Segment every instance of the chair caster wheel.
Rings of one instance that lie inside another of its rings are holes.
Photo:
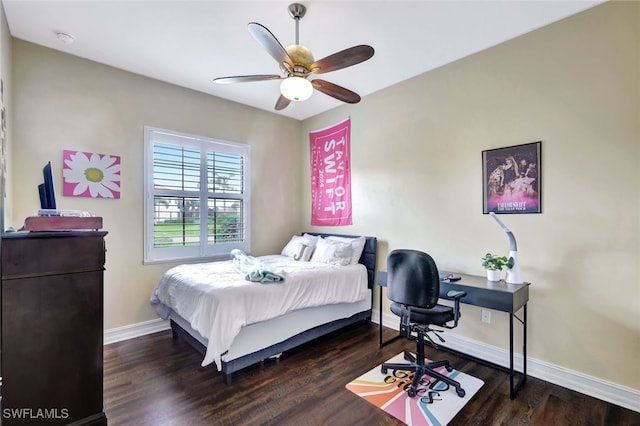
[[[455,369],[452,366],[448,365],[446,366],[445,367],[447,372],[451,372]]]
[[[415,389],[411,389],[411,387],[408,391],[408,396],[411,398],[415,397],[417,394],[417,390]]]
[[[464,397],[466,393],[463,388],[459,388],[455,390],[457,391],[456,392],[458,396],[462,398],[463,397]]]
[[[381,367],[381,373],[383,374],[387,374],[387,368],[383,367]]]

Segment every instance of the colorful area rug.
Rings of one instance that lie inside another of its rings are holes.
[[[425,375],[418,389],[418,393],[414,398],[410,398],[406,391],[411,383],[414,373],[409,371],[389,370],[386,374],[382,374],[379,366],[373,369],[347,384],[346,388],[381,409],[408,425],[414,426],[423,425],[447,425],[482,386],[484,381],[456,370],[449,372],[442,368],[437,371],[454,379],[460,383],[467,394],[462,398],[457,395],[454,388],[440,381],[433,385],[434,379]],[[386,362],[405,363],[402,352]]]

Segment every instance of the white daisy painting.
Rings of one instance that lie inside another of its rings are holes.
[[[109,198],[120,199],[120,157],[116,156],[68,150],[63,150],[63,196],[70,196],[100,198]]]

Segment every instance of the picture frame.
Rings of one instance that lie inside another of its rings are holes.
[[[72,150],[63,150],[63,196],[119,199],[121,191],[121,177],[120,173],[121,167],[121,156],[94,153]]]
[[[482,151],[483,213],[511,214],[542,213],[541,198],[541,141]]]

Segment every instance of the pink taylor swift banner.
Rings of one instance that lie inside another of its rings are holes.
[[[343,226],[352,224],[350,165],[350,117],[345,120],[328,128],[310,132],[311,182],[312,209],[311,218],[311,225],[322,226]]]

